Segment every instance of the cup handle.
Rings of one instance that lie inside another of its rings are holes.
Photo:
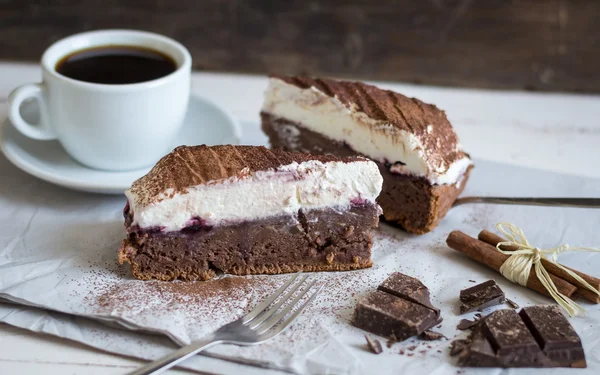
[[[24,84],[11,92],[8,98],[8,116],[13,125],[23,134],[28,137],[39,140],[51,140],[57,138],[56,134],[51,130],[48,118],[48,114],[46,101],[44,97],[44,92],[46,88],[43,83]],[[21,104],[26,100],[31,98],[35,99],[38,103],[40,115],[40,125],[32,124],[24,120],[20,113]]]

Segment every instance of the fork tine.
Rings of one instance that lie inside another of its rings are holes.
[[[298,303],[314,286],[318,282],[315,280],[301,293],[284,309],[271,317],[267,320],[255,327],[254,329],[256,329],[258,334],[262,334],[271,328],[286,316]]]
[[[249,328],[254,329],[261,324],[270,317],[275,314],[280,307],[291,298],[291,297],[299,288],[299,287],[303,285],[309,277],[309,275],[306,275],[297,283],[289,291],[285,293],[285,295],[281,297],[279,302],[278,302],[256,318]]]
[[[279,296],[294,282],[300,277],[301,273],[298,273],[292,277],[283,285],[279,289],[273,293],[268,297],[263,302],[258,305],[250,312],[243,317],[243,323],[245,324],[249,322],[262,312]]]
[[[271,333],[265,336],[261,336],[261,340],[267,340],[276,336],[285,330],[302,312],[305,308],[309,306],[318,294],[323,290],[324,284],[323,284],[294,312],[291,316],[282,323]]]

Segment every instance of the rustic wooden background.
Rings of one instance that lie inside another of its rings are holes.
[[[47,45],[64,36],[81,31],[103,28],[134,28],[159,32],[178,39],[192,51],[195,69],[265,74],[270,72],[338,76],[377,80],[391,80],[444,85],[565,91],[600,92],[600,0],[395,0],[355,0],[351,1],[299,0],[280,1],[250,0],[0,0],[0,60],[37,60]]]

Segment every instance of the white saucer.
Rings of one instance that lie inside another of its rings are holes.
[[[110,194],[121,194],[131,185],[133,181],[147,173],[150,168],[141,170],[122,172],[114,172],[91,169],[80,164],[71,158],[57,141],[38,141],[25,137],[14,128],[7,118],[0,127],[0,148],[9,161],[24,171],[39,178],[58,185],[72,189],[90,192]],[[219,144],[239,144],[241,137],[241,130],[239,124],[229,113],[208,100],[192,94],[190,98],[189,104],[183,127],[173,147],[180,145]],[[26,119],[35,123],[38,117],[37,106],[30,103],[22,107],[22,114]]]

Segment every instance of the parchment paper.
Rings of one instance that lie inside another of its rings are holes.
[[[125,198],[79,193],[57,187],[31,177],[13,167],[0,155],[0,298],[31,307],[0,303],[0,321],[32,330],[58,335],[109,351],[149,359],[158,357],[174,347],[164,338],[123,331],[65,313],[124,325],[128,328],[161,333],[182,344],[197,339],[246,312],[261,298],[276,289],[290,275],[245,277],[224,293],[214,292],[208,284],[198,283],[174,286],[170,283],[138,281],[132,278],[127,268],[116,265],[116,251],[124,235],[122,214]],[[254,347],[219,346],[209,351],[213,355],[255,361],[290,372],[355,374],[364,373],[455,373],[458,369],[447,353],[448,340],[426,342],[415,339],[396,344],[378,356],[366,351],[364,332],[347,324],[357,299],[372,290],[394,270],[420,278],[430,289],[434,305],[441,308],[444,321],[438,330],[450,339],[467,334],[454,329],[458,321],[458,292],[462,289],[491,278],[496,279],[508,297],[523,306],[553,302],[547,298],[509,282],[494,272],[447,248],[444,241],[450,231],[456,228],[474,236],[483,228],[493,229],[495,222],[508,220],[523,228],[533,244],[542,247],[565,243],[584,246],[600,246],[600,210],[586,209],[473,205],[453,209],[434,233],[416,237],[385,224],[375,233],[374,268],[350,272],[313,274],[328,285],[321,295],[287,332],[270,342]],[[477,162],[465,194],[517,196],[553,196],[592,197],[600,194],[600,181],[544,172],[481,161]],[[596,374],[600,372],[600,306],[581,302],[589,310],[585,317],[570,319],[585,345],[588,367],[577,374]],[[600,254],[577,253],[561,255],[561,262],[597,276],[600,269]],[[220,360],[199,356],[186,363],[187,367],[222,373],[239,373],[239,368]],[[536,370],[464,369],[464,374],[489,373],[532,373]],[[563,374],[565,369],[549,369],[543,374]]]

